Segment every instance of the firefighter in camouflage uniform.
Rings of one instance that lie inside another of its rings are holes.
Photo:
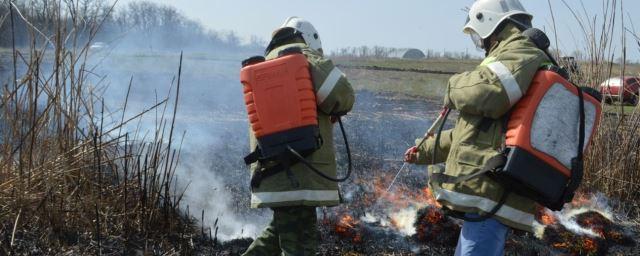
[[[467,176],[480,171],[491,158],[501,153],[505,139],[506,123],[510,109],[523,95],[527,90],[539,68],[544,64],[550,61],[545,53],[521,33],[531,26],[532,15],[527,12],[518,0],[477,0],[470,9],[464,31],[469,34],[478,48],[485,51],[486,57],[482,63],[472,71],[453,76],[449,81],[445,101],[446,106],[459,112],[454,129],[442,131],[438,144],[433,136],[418,148],[410,148],[405,155],[405,161],[420,164],[441,164],[429,166],[429,173],[439,172],[454,177]],[[505,194],[505,188],[485,174],[479,177],[455,184],[448,184],[431,181],[429,185],[438,201],[447,209],[461,214],[465,220],[456,249],[456,255],[502,255],[509,227],[532,232],[537,224],[534,218],[537,205],[533,200],[511,193]],[[485,218],[501,201],[505,203],[489,218]],[[434,149],[436,154],[436,159],[432,159]]]
[[[284,170],[260,179],[259,186],[252,186],[251,204],[252,208],[272,208],[274,217],[260,236],[254,241],[243,255],[315,255],[318,241],[316,206],[337,206],[341,201],[338,183],[324,178],[313,172],[301,163],[290,165],[291,175]],[[337,177],[335,153],[333,141],[333,118],[344,115],[351,110],[355,100],[353,89],[343,73],[328,59],[324,58],[320,39],[318,33],[311,23],[298,17],[289,17],[281,27],[274,32],[266,53],[266,60],[275,59],[280,51],[293,47],[301,48],[308,61],[316,95],[318,110],[318,123],[323,143],[321,147],[306,158],[312,165],[329,177]],[[250,168],[252,173],[252,184],[268,166],[263,166],[259,163],[253,163]],[[252,131],[250,138],[251,149],[255,148],[257,143],[256,138]]]

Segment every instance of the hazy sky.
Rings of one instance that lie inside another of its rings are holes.
[[[475,52],[475,48],[469,38],[460,31],[467,15],[461,9],[472,4],[473,0],[405,0],[385,1],[341,0],[302,1],[267,0],[149,0],[174,6],[187,16],[202,22],[207,27],[215,30],[234,31],[243,38],[249,38],[252,34],[267,39],[274,28],[278,27],[288,16],[300,16],[312,22],[321,34],[325,51],[330,51],[347,46],[376,45],[392,47],[410,47],[422,49],[465,51]],[[584,49],[584,37],[573,16],[561,0],[551,0],[559,33],[560,47],[563,51],[570,52],[576,49]],[[534,26],[552,32],[552,21],[547,0],[521,0],[527,9],[534,14]],[[604,0],[564,0],[573,8],[583,13],[581,2],[589,15],[602,18]],[[634,16],[626,19],[626,26],[632,29],[632,24],[636,24],[640,32],[640,15],[636,15],[640,7],[640,0],[617,0],[624,3],[626,10],[634,10]],[[635,59],[640,59],[640,51],[630,36],[628,45],[630,55]],[[136,0],[119,0],[121,5]],[[620,49],[620,44],[616,37],[616,47]]]

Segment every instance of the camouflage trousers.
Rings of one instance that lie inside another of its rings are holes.
[[[316,207],[299,206],[293,207],[284,207],[272,208],[273,212],[273,219],[265,229],[261,235],[254,241],[243,255],[246,256],[269,256],[282,255],[286,256],[293,255],[315,255],[318,244],[318,233]]]

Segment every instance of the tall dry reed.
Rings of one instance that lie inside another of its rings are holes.
[[[49,254],[59,251],[72,251],[78,254],[129,254],[135,251],[150,253],[164,251],[188,253],[187,236],[193,233],[192,220],[179,213],[181,194],[172,187],[181,149],[175,145],[180,136],[174,132],[174,120],[177,109],[182,62],[181,57],[176,82],[171,84],[176,98],[166,98],[154,104],[144,112],[134,116],[125,116],[127,101],[120,113],[107,112],[102,94],[104,89],[100,83],[93,83],[89,77],[93,71],[87,63],[91,41],[108,15],[100,16],[80,16],[74,1],[50,1],[48,33],[32,25],[11,1],[3,1],[10,6],[10,13],[1,21],[14,23],[20,21],[28,24],[32,42],[28,48],[13,46],[10,52],[11,66],[8,79],[3,81],[0,102],[0,242],[0,254],[38,253]],[[157,125],[150,134],[130,133],[124,127],[137,122],[146,112],[155,112],[158,116]]]
[[[583,188],[587,190],[599,191],[616,200],[619,212],[631,217],[640,216],[638,201],[640,197],[640,114],[637,107],[631,107],[620,104],[613,105],[603,104],[604,113],[600,121],[599,129],[586,156],[585,173]],[[597,89],[600,84],[608,78],[629,75],[639,75],[631,72],[630,67],[627,63],[627,50],[637,50],[637,48],[627,49],[627,35],[632,31],[627,27],[629,16],[634,11],[625,9],[624,0],[602,0],[602,8],[599,12],[591,13],[585,7],[582,1],[569,3],[563,0],[561,5],[569,10],[579,25],[576,29],[582,37],[578,39],[585,45],[585,59],[580,62],[581,68],[572,75],[574,82],[579,85],[592,87]],[[553,10],[550,0],[548,3],[552,14]],[[633,45],[640,43],[633,41]],[[553,27],[555,31],[555,19]]]

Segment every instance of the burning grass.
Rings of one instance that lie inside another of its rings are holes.
[[[382,157],[388,152],[402,151],[403,147],[395,148],[383,143],[372,143],[370,135],[365,129],[349,137],[358,153],[354,158],[355,171],[352,181],[341,185],[346,203],[338,207],[323,209],[320,220],[322,239],[320,250],[326,255],[452,255],[458,238],[461,221],[445,217],[427,187],[427,179],[426,170],[422,167],[411,166],[403,170],[398,176],[393,186],[388,189],[401,166],[400,162],[395,161],[390,157]],[[511,232],[506,248],[507,255],[544,255],[581,254],[568,247],[554,247],[554,244],[571,244],[579,239],[596,242],[593,247],[604,252],[616,254],[629,254],[638,248],[629,244],[612,242],[604,246],[587,231],[597,228],[587,223],[574,223],[570,216],[579,210],[592,213],[608,213],[603,215],[610,219],[615,230],[623,230],[622,236],[632,238],[637,236],[634,226],[626,220],[624,214],[618,214],[604,195],[592,192],[585,192],[577,195],[571,204],[567,204],[566,211],[556,212],[540,211],[541,232],[536,236],[520,232]],[[369,126],[373,123],[384,121],[387,130],[401,130],[417,116],[427,116],[424,107],[414,106],[414,102],[424,102],[425,99],[399,98],[389,94],[373,94],[373,97],[382,100],[371,105],[359,106],[359,109],[365,109],[367,114],[362,114],[357,111],[349,116],[346,123],[348,130]],[[571,236],[561,237],[555,240],[543,236],[545,229],[548,235],[558,228],[564,228]],[[370,102],[373,93],[361,92],[359,96]],[[377,130],[369,131],[376,134]]]
[[[429,244],[442,245],[452,247],[456,245],[458,239],[458,235],[460,231],[460,225],[448,218],[440,208],[434,205],[430,205],[418,211],[418,217],[414,225],[416,232],[414,238],[422,244]]]
[[[410,255],[450,255],[454,252],[461,226],[461,221],[446,216],[432,195],[418,171],[404,173],[390,191],[386,191],[399,167],[392,164],[385,168],[385,164],[370,158],[360,156],[355,159],[357,166],[368,162],[369,171],[367,175],[373,175],[374,180],[355,178],[354,191],[349,191],[352,200],[340,207],[324,209],[320,219],[323,240],[321,248],[325,253],[343,255],[391,255],[395,253],[402,253]],[[610,253],[627,254],[636,249],[634,240],[637,235],[632,226],[615,215],[603,194],[591,193],[583,193],[577,195],[572,203],[566,205],[563,211],[557,212],[541,209],[538,215],[540,230],[536,237],[529,234],[515,231],[510,234],[506,249],[507,255],[605,255]]]
[[[595,211],[585,211],[571,216],[570,220],[575,221],[575,224],[566,224],[569,225],[578,225],[578,227],[583,228],[585,233],[581,235],[571,230],[565,225],[558,223],[553,223],[547,226],[543,235],[543,240],[553,248],[572,255],[606,255],[611,247],[616,246],[623,246],[627,247],[634,246],[635,242],[632,235],[622,227],[603,215],[602,213]]]

